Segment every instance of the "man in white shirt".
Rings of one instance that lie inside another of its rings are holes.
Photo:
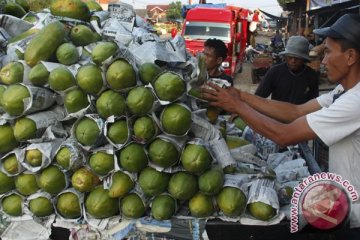
[[[203,89],[203,97],[210,101],[210,105],[222,108],[226,111],[238,114],[252,129],[282,146],[290,145],[318,137],[329,146],[329,171],[337,174],[350,181],[360,195],[360,26],[360,16],[356,14],[346,14],[337,20],[331,27],[314,30],[314,33],[326,37],[325,44],[325,56],[322,62],[326,68],[329,81],[340,84],[333,91],[301,105],[297,105],[266,99],[232,88],[220,88],[210,83],[211,89]],[[360,233],[360,199],[353,203],[350,215],[350,227],[343,239],[359,239]]]

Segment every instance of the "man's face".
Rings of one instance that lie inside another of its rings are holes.
[[[347,55],[348,55],[347,51],[342,51],[340,44],[330,38],[326,38],[325,41],[325,52],[324,50],[325,55],[322,61],[323,66],[324,65],[329,81],[334,83],[339,82],[342,80],[348,71],[347,60]]]
[[[285,59],[287,63],[289,69],[293,72],[298,72],[303,67],[304,63],[304,59],[292,56],[289,56],[289,55],[285,57]]]
[[[219,67],[222,61],[222,59],[221,57],[217,57],[215,53],[215,49],[211,47],[204,47],[204,54],[206,57],[206,63],[207,69],[208,71]]]

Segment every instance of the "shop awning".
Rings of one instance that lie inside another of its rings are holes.
[[[360,6],[359,2],[355,1],[348,1],[341,3],[337,4],[329,5],[321,7],[315,9],[311,9],[306,12],[308,14],[311,16],[311,15],[322,14],[326,14],[330,12],[337,11],[344,11],[356,8],[359,8]]]
[[[274,20],[280,21],[284,21],[288,19],[284,17],[279,17],[266,12],[260,9],[259,9],[263,14],[269,18],[273,19]]]

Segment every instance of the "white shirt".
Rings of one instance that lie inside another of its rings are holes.
[[[323,108],[318,111],[311,113],[306,116],[307,121],[310,127],[323,142],[329,146],[329,171],[338,174],[345,180],[349,180],[360,195],[360,82],[342,95],[333,103],[333,95],[343,91],[342,85],[338,85],[332,92],[320,96],[316,99]],[[351,228],[360,227],[360,199],[352,205],[350,224]]]

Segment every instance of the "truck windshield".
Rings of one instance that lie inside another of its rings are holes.
[[[202,39],[206,40],[210,38],[216,38],[221,40],[225,42],[230,42],[230,24],[225,23],[203,22],[191,22],[187,21],[186,24],[184,34],[184,38],[187,39]]]

